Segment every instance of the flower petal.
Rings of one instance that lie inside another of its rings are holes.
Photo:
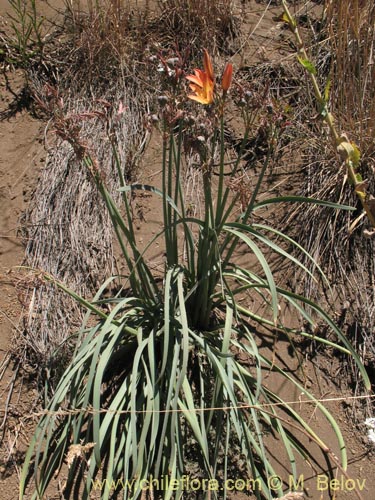
[[[211,104],[213,100],[206,97],[199,95],[195,95],[191,94],[187,97],[198,102],[202,104]]]
[[[194,75],[189,75],[185,77],[187,78],[186,79],[193,83],[193,84],[197,85],[201,87],[203,87],[203,83],[202,79]]]
[[[204,58],[203,62],[204,66],[204,71],[198,69],[194,69],[194,74],[188,75],[187,74],[186,79],[190,82],[189,86],[193,94],[189,94],[187,97],[198,102],[202,104],[211,104],[214,99],[214,77],[212,63],[209,55],[207,51],[208,50],[204,50]]]
[[[212,61],[206,49],[204,49],[204,60],[203,58],[204,69],[209,78],[213,81],[214,79],[214,73],[213,68]]]

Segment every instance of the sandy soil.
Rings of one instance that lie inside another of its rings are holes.
[[[43,124],[32,118],[25,109],[11,114],[1,120],[0,145],[1,154],[0,159],[0,284],[1,291],[0,308],[0,363],[6,359],[8,349],[12,347],[12,343],[17,339],[13,336],[22,335],[22,326],[20,322],[21,307],[16,287],[17,266],[22,265],[24,254],[19,219],[28,202],[33,187],[36,181],[39,169],[44,160],[44,149],[42,143]],[[15,448],[21,437],[14,428],[6,431],[1,449],[0,483],[2,492],[0,497],[5,500],[12,500],[17,498],[18,478],[15,467],[18,457]],[[7,112],[14,101],[13,92],[17,94],[22,83],[22,74],[17,73],[10,75],[10,87],[11,91],[6,89],[4,78],[0,79],[1,93],[0,112]],[[1,383],[1,419],[3,419],[5,399],[13,374],[10,366]],[[16,394],[8,407],[10,419],[17,416],[18,411],[26,406],[18,406]],[[33,398],[33,393],[25,388],[22,392],[26,398]]]

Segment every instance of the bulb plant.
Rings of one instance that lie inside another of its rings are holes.
[[[50,483],[60,474],[65,475],[64,498],[91,498],[97,480],[106,480],[99,497],[132,499],[142,496],[142,479],[167,477],[177,488],[150,492],[151,497],[180,498],[184,493],[188,449],[192,442],[204,479],[228,479],[230,447],[234,441],[238,444],[246,473],[258,485],[253,492],[257,499],[283,495],[281,485],[277,492],[270,490],[268,478],[276,473],[267,448],[267,432],[277,435],[289,460],[291,473],[297,479],[296,454],[308,459],[308,452],[298,441],[305,435],[324,451],[344,472],[347,465],[346,451],[339,425],[321,403],[257,344],[254,323],[311,339],[352,355],[362,373],[365,384],[369,388],[369,381],[360,360],[345,337],[320,306],[278,284],[269,262],[269,253],[275,253],[304,272],[311,272],[277,240],[303,252],[302,248],[286,234],[264,223],[257,222],[256,212],[280,202],[306,202],[347,209],[331,203],[292,196],[257,200],[271,158],[274,141],[280,131],[277,120],[269,126],[269,146],[253,191],[244,196],[244,189],[233,189],[241,178],[245,145],[254,125],[254,117],[245,92],[238,103],[244,123],[244,135],[234,158],[228,158],[225,137],[225,124],[233,77],[233,66],[228,63],[218,84],[210,55],[204,50],[204,66],[186,77],[191,93],[186,97],[186,81],[181,67],[164,72],[173,89],[159,98],[162,147],[162,188],[141,184],[128,185],[117,162],[124,208],[117,207],[105,184],[99,165],[79,138],[70,133],[66,121],[61,128],[97,184],[109,211],[129,273],[121,291],[109,298],[104,293],[114,277],[104,284],[91,302],[79,297],[60,283],[56,283],[89,310],[80,331],[75,351],[39,422],[25,459],[21,480],[20,499],[24,498],[27,485],[33,490],[32,498],[43,498]],[[332,427],[341,454],[340,461],[331,452],[331,443],[325,443],[295,408],[264,384],[265,373],[275,372],[298,390],[321,411]],[[201,215],[191,215],[183,189],[184,157],[191,119],[185,109],[197,106],[207,121],[206,136],[193,138],[203,189],[204,204]],[[138,249],[128,195],[132,190],[148,190],[160,198],[164,227],[149,243],[143,253]],[[284,303],[292,307],[315,330],[316,317],[325,322],[336,336],[337,342],[284,325],[281,310]],[[162,281],[154,274],[143,254],[161,237],[165,246],[165,268]],[[257,315],[241,298],[249,294],[266,304],[264,316]],[[236,263],[236,251],[240,244],[246,246],[249,267]],[[226,490],[206,492],[208,497],[226,497]],[[320,266],[309,256],[318,271]]]

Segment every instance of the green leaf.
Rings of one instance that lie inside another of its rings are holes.
[[[315,75],[316,75],[317,71],[315,66],[314,65],[310,60],[302,58],[303,57],[297,56],[298,60],[300,63],[310,74]]]
[[[330,208],[337,209],[353,211],[357,209],[354,207],[317,199],[291,195],[292,196],[285,196],[273,198],[266,199],[258,202],[254,207],[254,211],[258,210],[263,207],[277,203],[291,202],[300,203],[304,203],[313,204]]]
[[[354,167],[356,168],[359,166],[361,155],[360,151],[356,144],[352,142],[351,144],[353,149],[350,156],[350,160],[351,160]]]
[[[289,25],[291,28],[295,28],[296,26],[296,22],[294,18],[289,17],[285,11],[283,13],[278,16],[273,17],[273,21],[278,22],[282,22]]]
[[[324,90],[324,97],[325,103],[327,103],[329,99],[330,92],[332,84],[332,80],[330,76],[327,80]]]
[[[271,296],[272,308],[274,325],[277,321],[278,311],[278,304],[277,289],[274,280],[272,271],[263,253],[255,242],[250,238],[243,232],[232,228],[226,225],[226,230],[230,233],[236,236],[245,243],[254,254],[257,259],[261,265],[263,269],[266,276],[267,282]]]

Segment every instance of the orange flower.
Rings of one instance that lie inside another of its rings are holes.
[[[212,62],[210,56],[205,48],[203,62],[204,70],[194,69],[194,75],[189,75],[185,78],[191,82],[189,85],[194,94],[187,95],[189,98],[198,102],[202,104],[212,104],[214,97],[214,76]]]
[[[224,71],[221,84],[223,91],[224,94],[226,94],[231,84],[233,71],[233,66],[231,63],[227,63],[227,64]]]

